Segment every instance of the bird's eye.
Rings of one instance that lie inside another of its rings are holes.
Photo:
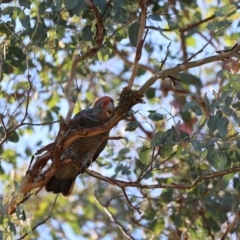
[[[107,109],[107,113],[109,114],[109,117],[113,117],[114,113],[115,113],[114,109]]]

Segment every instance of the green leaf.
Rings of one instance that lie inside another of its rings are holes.
[[[155,147],[156,147],[165,143],[170,134],[170,132],[164,132],[160,131],[156,133],[153,137],[151,141],[151,142],[150,146],[154,148]]]
[[[24,11],[23,11],[19,13],[19,19],[21,23],[24,28],[30,28],[30,16],[29,15],[25,15]]]
[[[191,74],[185,73],[181,73],[179,74],[179,78],[181,82],[182,83],[183,83],[187,85],[193,85],[195,86],[197,90],[202,87],[202,83],[200,79],[200,78],[197,77]]]
[[[157,89],[153,88],[150,87],[146,92],[146,97],[149,99],[151,99],[155,97],[155,94],[156,90]]]
[[[178,23],[168,19],[166,19],[168,23],[169,28],[172,30],[180,29],[179,28]]]
[[[44,121],[47,122],[52,122],[54,119],[52,115],[52,111],[47,110],[49,111],[46,112],[46,116],[44,117]]]
[[[83,13],[87,8],[87,6],[85,2],[85,1],[78,0],[78,2],[77,6],[70,10],[69,11],[69,12],[72,17],[73,15],[80,16],[83,18],[84,18]]]
[[[232,91],[232,89],[224,91],[221,93],[220,100],[222,100],[228,96]]]
[[[167,37],[159,26],[158,25],[158,30],[161,35],[165,38],[170,41],[173,41],[171,39]]]
[[[206,105],[207,109],[211,110],[210,109],[210,102],[207,96],[207,93],[205,93],[204,98],[204,102]]]
[[[225,16],[228,12],[230,8],[229,4],[227,4],[221,7],[215,12],[215,16],[217,17],[221,17]]]
[[[182,112],[185,112],[191,109],[197,116],[202,116],[203,113],[201,108],[200,107],[197,102],[193,101],[191,102],[186,102],[183,107],[182,110]]]
[[[184,122],[189,122],[191,119],[191,113],[188,111],[180,111],[181,118],[182,118]]]
[[[8,140],[12,142],[17,143],[19,140],[19,136],[15,130],[13,133],[9,135]]]
[[[21,8],[17,7],[16,7],[11,6],[7,7],[2,10],[2,14],[4,15],[6,14],[7,16],[7,14],[11,16],[12,19],[16,20],[16,19],[21,12],[23,11]]]
[[[35,29],[29,29],[30,31],[29,30],[29,34],[31,37],[32,41],[36,43],[37,42],[42,42],[46,39],[47,35],[47,28],[45,24],[44,25],[44,21],[43,23],[38,23],[37,29],[35,32]]]
[[[166,203],[167,203],[171,202],[174,197],[174,193],[173,189],[165,189],[160,196],[160,201],[162,201]]]
[[[62,4],[63,0],[55,0],[56,6],[56,11],[60,11],[62,8]]]
[[[149,18],[155,21],[162,21],[161,17],[159,16],[161,15],[152,14],[148,16],[150,17]]]
[[[158,235],[163,231],[165,226],[164,220],[165,219],[161,218],[157,220],[155,220],[153,227],[153,232],[157,235]]]
[[[229,121],[228,119],[224,117],[221,117],[217,119],[217,128],[219,133],[222,137],[226,137],[226,135],[228,131],[228,127]]]
[[[127,19],[129,18],[129,12],[126,10],[121,6],[117,8],[115,13],[114,16],[114,21],[116,21],[116,23],[124,23],[126,20]],[[118,2],[120,2],[119,0]]]
[[[227,108],[231,105],[233,98],[229,96],[228,95],[225,99],[225,108]]]
[[[192,36],[191,36],[186,39],[186,43],[188,47],[194,47],[195,49],[196,45],[196,39]]]
[[[197,102],[193,101],[195,102],[186,102],[182,108],[183,109],[180,111],[185,112],[189,110],[190,110],[195,107],[198,106]]]
[[[136,130],[136,127],[137,129],[140,125],[140,123],[136,121],[132,121],[133,122],[129,122],[127,125],[127,129],[126,127],[125,131],[132,131]]]
[[[233,109],[234,107],[238,112],[240,109],[240,101],[238,101],[232,104]]]
[[[83,29],[81,33],[82,38],[86,41],[91,41],[93,39],[93,35],[94,35],[91,29],[93,27],[90,25],[86,25]]]
[[[64,3],[67,10],[73,9],[73,8],[77,6],[78,2],[78,0],[69,0],[71,1],[67,0],[64,0]]]
[[[201,157],[202,155],[202,146],[201,142],[197,139],[191,139],[191,143],[193,147],[197,154]]]
[[[238,177],[234,177],[233,181],[233,185],[234,189],[238,191],[239,193],[240,189],[240,179]]]
[[[140,149],[139,156],[140,160],[143,164],[147,165],[150,161],[150,158],[149,153],[151,152],[151,148],[146,146],[144,146]]]
[[[105,8],[106,6],[106,1],[104,0],[93,0],[94,4],[101,9],[102,12]]]
[[[225,155],[217,150],[215,149],[212,151],[208,151],[208,153],[206,157],[206,158],[213,167],[217,170],[224,170],[225,168],[226,162],[227,164],[227,159],[226,155]]]
[[[112,0],[113,6],[113,10],[117,10],[119,8],[124,4],[125,4],[125,1],[127,0]]]
[[[122,156],[129,152],[131,150],[128,148],[123,148],[119,151],[118,155],[121,156]]]
[[[30,6],[31,2],[28,0],[18,0],[18,1],[20,5],[25,7],[26,8],[30,8]]]
[[[161,157],[165,159],[166,158],[167,158],[172,154],[173,150],[173,144],[172,144],[169,142],[166,143],[162,145],[161,146],[159,149],[159,154]]]
[[[132,24],[131,24],[128,30],[129,37],[131,45],[134,47],[138,46],[137,45],[138,36],[139,28],[140,26],[138,21],[136,21]]]
[[[18,205],[16,209],[16,214],[19,220],[25,221],[26,220],[26,216],[25,212],[22,207],[22,205]]]
[[[11,231],[15,236],[17,232],[14,224],[10,221],[8,221],[8,225],[10,229],[10,233]]]
[[[153,112],[149,114],[148,117],[150,119],[153,121],[159,121],[164,119],[164,115],[161,114],[156,112]]]
[[[19,187],[19,183],[16,181],[14,181],[14,188],[16,192]]]
[[[208,120],[207,125],[209,128],[210,132],[214,133],[213,132],[217,129],[217,125],[218,117],[219,119],[222,115],[221,112],[217,112],[215,116],[211,116]]]
[[[41,2],[38,7],[38,11],[40,15],[41,15],[45,14],[46,8],[46,3],[45,2]]]

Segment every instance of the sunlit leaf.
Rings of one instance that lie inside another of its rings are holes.
[[[151,159],[149,154],[151,150],[151,148],[146,146],[144,146],[140,149],[139,156],[139,157],[141,161],[143,164],[147,164],[149,163]]]

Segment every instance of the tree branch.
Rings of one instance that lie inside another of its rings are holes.
[[[214,62],[226,59],[227,58],[233,57],[240,58],[240,52],[239,54],[240,48],[240,44],[236,44],[230,51],[224,51],[216,55],[198,60],[196,61],[189,62],[182,64],[180,64],[174,67],[155,73],[152,77],[147,80],[139,90],[140,93],[144,94],[148,88],[154,84],[158,79],[162,78],[162,79],[166,78],[171,75],[174,75],[182,71],[192,68],[207,64],[208,63]]]
[[[224,176],[231,173],[235,173],[240,171],[240,167],[234,167],[229,169],[213,173],[207,174],[205,176],[201,176],[195,179],[192,183],[188,184],[179,184],[175,183],[169,184],[152,184],[146,185],[148,184],[142,184],[138,181],[133,182],[129,182],[120,180],[113,179],[108,177],[106,177],[96,172],[86,168],[85,172],[89,175],[98,179],[109,183],[109,184],[117,186],[122,189],[128,187],[135,187],[141,189],[155,189],[159,188],[180,189],[190,189],[197,186],[200,182],[211,179]]]
[[[128,83],[128,89],[131,89],[135,78],[137,73],[138,67],[138,63],[141,57],[144,40],[143,35],[144,37],[144,31],[146,23],[147,8],[144,2],[144,0],[139,0],[138,2],[141,9],[140,18],[140,26],[138,34],[137,46],[136,51],[135,58],[133,64],[132,73]]]

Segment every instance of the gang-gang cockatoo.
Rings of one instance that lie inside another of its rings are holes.
[[[77,139],[66,148],[61,155],[60,159],[61,161],[69,159],[73,160],[73,164],[66,165],[61,167],[50,179],[47,183],[45,187],[48,192],[61,193],[65,196],[69,196],[72,192],[76,178],[79,174],[84,172],[84,170],[90,166],[92,162],[96,160],[101,152],[107,144],[109,132],[105,132],[100,134],[88,137],[80,138]],[[72,120],[72,123],[67,130],[65,136],[69,135],[79,128],[86,128],[86,129],[102,125],[108,122],[114,113],[114,104],[113,99],[107,96],[105,96],[96,100],[91,108],[83,110],[76,114]]]

